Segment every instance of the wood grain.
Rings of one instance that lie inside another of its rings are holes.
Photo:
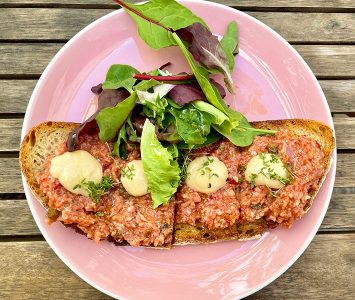
[[[319,82],[327,99],[330,108],[333,113],[344,112],[355,112],[355,80],[320,80]]]
[[[332,78],[340,77],[343,78],[351,78],[355,77],[355,68],[352,66],[355,65],[355,46],[339,46],[334,45],[330,46],[316,45],[295,45],[294,47],[300,54],[303,58],[309,65],[313,72],[322,79],[327,77]]]
[[[2,143],[0,143],[0,152],[3,151],[9,152],[18,151],[19,148],[21,131],[23,120],[21,119],[0,119],[0,140],[5,141]],[[341,117],[334,118],[335,129],[337,141],[337,149],[355,149],[355,138],[353,134],[355,131],[355,118]]]
[[[317,235],[309,247],[297,262],[284,274],[277,280],[248,299],[299,299],[303,298],[312,299],[323,299],[323,295],[327,295],[327,299],[338,298],[340,294],[343,299],[352,299],[355,295],[355,288],[352,281],[355,275],[353,250],[355,246],[355,234],[339,234],[335,235],[323,234]],[[7,299],[31,299],[46,298],[50,295],[55,298],[60,295],[60,299],[111,299],[92,288],[80,279],[62,263],[45,242],[40,241],[36,242],[0,242],[0,266],[0,275],[2,286],[0,290],[0,298]]]
[[[29,235],[40,236],[41,234],[34,221],[26,200],[13,200],[0,200],[0,236],[18,236]],[[355,231],[355,200],[355,194],[341,194],[333,193],[331,201],[326,216],[320,228],[320,231]]]
[[[0,80],[0,91],[4,91],[0,95],[0,102],[7,105],[0,105],[0,114],[21,113],[25,113],[29,99],[36,84],[37,80]]]
[[[29,208],[26,200],[0,200],[0,236],[6,236],[29,235],[41,235],[41,234],[33,218]]]
[[[337,10],[342,9],[351,9],[355,8],[354,0],[333,0],[329,1],[319,0],[295,0],[293,1],[285,0],[217,0],[215,2],[234,7],[246,9],[250,8],[269,9],[303,9],[301,10],[314,9],[320,10],[329,9]],[[0,6],[8,4],[17,5],[36,5],[49,6],[58,5],[71,7],[70,5],[74,6],[91,7],[103,6],[112,7],[117,7],[117,4],[112,0],[41,0],[0,0]],[[139,2],[139,0],[131,0],[127,2]]]
[[[24,193],[21,180],[19,165],[17,158],[0,158],[0,170],[3,170],[0,174],[0,193]],[[337,173],[335,183],[335,187],[344,188],[355,188],[355,153],[339,153],[337,161]]]
[[[59,43],[20,43],[16,44],[6,43],[0,44],[0,78],[5,79],[9,79],[3,77],[10,77],[16,79],[27,77],[39,76],[52,58],[63,45]],[[321,79],[339,77],[349,79],[355,79],[355,69],[353,66],[355,63],[355,46],[315,45],[294,45],[295,49],[299,52],[310,66],[315,74]]]
[[[37,81],[35,80],[0,80],[0,91],[6,91],[6,93],[0,93],[0,103],[6,103],[6,105],[0,105],[0,114],[19,113],[24,113],[33,90]],[[320,84],[324,92],[331,110],[334,113],[355,113],[355,80],[319,80]]]
[[[5,30],[0,30],[0,40],[64,40],[68,40],[76,33],[95,20],[113,11],[114,10],[100,9],[93,10],[81,9],[71,9],[71,10],[59,8],[54,9],[40,8],[9,8],[5,9],[0,9],[0,19]],[[302,13],[280,12],[248,12],[249,14],[268,25],[279,33],[290,42],[327,43],[344,42],[348,43],[355,42],[355,15],[350,13]],[[307,28],[307,34],[304,34],[304,30],[300,30],[300,28]]]

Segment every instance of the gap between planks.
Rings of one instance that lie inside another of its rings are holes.
[[[319,12],[328,13],[335,12],[346,13],[355,11],[355,4],[350,0],[338,0],[328,1],[314,0],[310,1],[304,0],[299,1],[279,0],[272,0],[268,1],[262,0],[242,0],[238,1],[232,0],[217,0],[216,2],[236,9],[243,10],[271,12],[283,11],[298,12]],[[112,0],[81,0],[64,0],[60,1],[52,0],[0,0],[0,8],[59,8],[82,9],[110,9],[120,7]],[[129,2],[134,3],[140,2],[140,0],[127,1]]]
[[[53,9],[37,8],[33,9],[29,8],[9,8],[7,9],[0,9],[0,18],[2,22],[2,26],[4,30],[0,31],[0,40],[7,41],[16,41],[47,40],[51,41],[56,40],[67,40],[87,25],[114,10],[91,10]],[[246,12],[250,15],[261,21],[279,33],[291,43],[318,43],[323,44],[331,43],[335,44],[340,43],[346,43],[351,44],[355,43],[355,36],[353,28],[355,25],[355,19],[353,13],[302,13],[280,12]],[[305,36],[304,31],[299,30],[300,26],[308,31]],[[223,34],[223,31],[216,33]],[[135,26],[131,20],[132,26]]]

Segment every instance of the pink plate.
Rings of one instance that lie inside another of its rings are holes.
[[[64,263],[84,280],[101,291],[111,296],[122,299],[232,299],[244,297],[267,285],[287,270],[304,251],[315,235],[327,210],[335,178],[335,152],[334,163],[320,192],[310,212],[289,230],[279,228],[266,233],[259,240],[243,242],[232,241],[208,245],[177,247],[169,251],[127,247],[117,247],[107,242],[102,242],[98,245],[59,223],[49,226],[44,223],[45,210],[34,197],[24,181],[24,186],[30,208],[39,228],[49,244]],[[322,121],[333,127],[327,102],[312,72],[295,50],[280,36],[262,23],[242,12],[211,2],[189,0],[182,2],[206,21],[214,33],[222,35],[231,19],[238,21],[240,33],[240,52],[236,59],[236,67],[233,75],[237,93],[229,98],[230,103],[244,113],[251,120],[260,120],[290,118],[309,118]],[[169,61],[174,63],[172,71],[189,71],[178,48],[163,49],[158,51],[148,48],[139,38],[135,25],[126,13],[120,10],[101,18],[84,29],[68,42],[49,64],[35,88],[27,110],[22,133],[22,138],[32,126],[47,120],[75,121],[80,122],[87,111],[92,94],[90,88],[103,80],[108,67],[114,63],[129,64],[142,71],[148,71]]]

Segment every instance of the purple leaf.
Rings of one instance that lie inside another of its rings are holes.
[[[176,103],[183,106],[184,105],[195,100],[206,100],[205,96],[200,87],[197,83],[193,83],[189,84],[181,84],[177,85],[168,93],[168,97],[169,97]],[[226,95],[225,91],[222,85],[221,85],[217,82],[215,80],[211,79],[211,84],[214,85],[220,94],[223,99]]]
[[[98,95],[103,91],[102,87],[102,83],[101,83],[97,85],[92,87],[91,90],[93,93]]]
[[[211,84],[215,86],[222,98],[225,98],[226,97],[226,93],[224,87],[216,81],[214,79],[210,79]]]
[[[217,37],[212,34],[208,29],[199,23],[195,23],[185,28],[181,29],[176,32],[178,36],[190,44],[189,49],[195,60],[200,63],[207,68],[212,70],[217,69],[223,73],[225,78],[225,82],[228,89],[233,94],[233,84],[229,68],[228,59],[225,52],[221,46],[219,41]]]
[[[104,90],[99,94],[98,103],[98,108],[96,112],[85,121],[79,125],[76,129],[69,134],[67,141],[67,149],[69,152],[74,151],[77,144],[79,135],[97,128],[98,126],[95,119],[98,113],[104,108],[108,107],[112,107],[127,98],[131,94],[126,90],[122,88],[117,90]],[[93,87],[95,88],[99,86]]]
[[[194,84],[181,84],[177,85],[168,93],[168,97],[169,97],[176,103],[183,106],[184,105],[188,103],[198,99],[204,101],[205,97],[202,91],[197,83],[192,83]]]

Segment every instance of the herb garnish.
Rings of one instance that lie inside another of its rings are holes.
[[[262,167],[259,172],[255,174],[255,173],[251,174],[249,180],[251,188],[255,187],[255,181],[258,175],[261,174],[265,177],[272,180],[276,180],[280,182],[282,185],[286,185],[290,183],[291,183],[291,179],[288,175],[289,173],[290,174],[286,168],[287,173],[286,177],[281,176],[272,168],[272,164],[276,164],[280,163],[280,161],[279,157],[275,154],[268,154],[268,158],[265,153],[260,153],[258,158],[261,158],[262,162]],[[278,191],[274,192],[269,188],[270,192],[269,194],[275,197]],[[240,171],[245,171],[246,167],[244,166],[240,166]]]
[[[254,188],[255,186],[255,181],[258,175],[259,174],[252,173],[254,174],[251,174],[250,178],[250,182],[251,188]]]
[[[105,194],[113,187],[114,183],[114,181],[108,176],[104,176],[103,175],[101,183],[96,183],[92,181],[88,181],[84,178],[79,184],[75,185],[73,189],[83,188],[87,190],[88,194],[88,197],[92,199],[94,202],[98,204],[100,202],[100,198]]]
[[[105,215],[105,213],[100,211],[99,211],[95,213],[95,216],[100,217],[106,216]]]
[[[133,164],[129,166],[128,165],[124,168],[121,171],[122,176],[126,178],[126,177],[130,180],[132,180],[135,175],[134,170],[135,172],[135,167]]]
[[[211,179],[213,176],[218,177],[220,176],[216,173],[212,173],[212,169],[208,166],[215,161],[213,160],[215,159],[208,157],[207,156],[207,160],[204,161],[201,168],[198,170],[200,170],[200,174],[203,175],[208,174]]]

